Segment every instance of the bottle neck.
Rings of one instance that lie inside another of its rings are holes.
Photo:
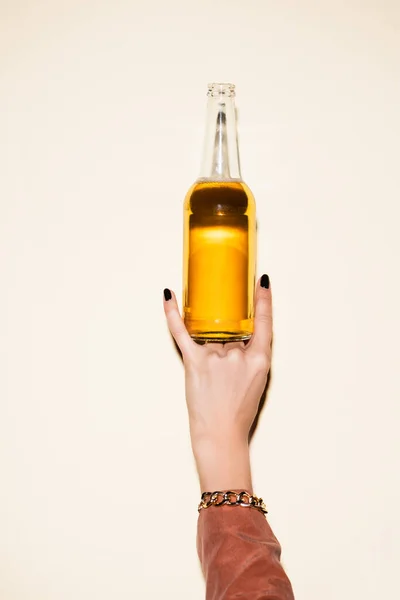
[[[207,110],[206,130],[202,164],[200,174],[200,179],[204,179],[216,181],[237,180],[241,180],[237,134],[236,121],[236,113],[234,97],[229,97],[220,93],[221,95],[209,96]]]

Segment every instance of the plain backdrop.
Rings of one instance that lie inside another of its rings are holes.
[[[266,500],[271,524],[283,547],[283,562],[291,578],[297,600],[367,600],[400,597],[397,571],[400,558],[399,475],[399,312],[400,4],[395,0],[258,0],[148,1],[122,0],[1,0],[0,11],[0,600],[202,599],[205,589],[195,549],[199,489],[190,449],[181,365],[166,328],[162,308],[162,288],[168,286],[181,295],[182,204],[187,189],[199,173],[208,81],[227,81],[236,83],[242,172],[256,197],[259,223],[258,274],[270,274],[274,300],[274,351],[271,387],[252,446],[255,492]]]

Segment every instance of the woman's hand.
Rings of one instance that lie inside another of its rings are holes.
[[[232,489],[245,489],[252,492],[248,442],[249,432],[257,412],[261,396],[266,384],[271,357],[272,319],[271,295],[268,276],[264,275],[258,283],[256,293],[254,335],[246,346],[243,342],[198,344],[194,342],[187,331],[178,309],[175,295],[168,290],[164,292],[164,307],[170,331],[182,353],[185,369],[186,393],[192,446],[198,469],[202,491],[210,491]]]

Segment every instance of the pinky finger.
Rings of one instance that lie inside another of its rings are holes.
[[[173,337],[182,353],[183,357],[189,357],[193,355],[197,348],[197,346],[190,336],[186,328],[183,320],[179,312],[175,294],[170,289],[164,289],[164,309],[169,329]]]

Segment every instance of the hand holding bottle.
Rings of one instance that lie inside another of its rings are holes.
[[[198,469],[202,491],[221,489],[241,489],[252,490],[248,443],[249,432],[257,412],[261,395],[265,387],[270,366],[272,329],[272,307],[268,276],[264,274],[257,286],[256,295],[254,333],[247,346],[242,342],[197,344],[190,336],[179,313],[175,295],[168,290],[164,292],[165,299],[164,306],[169,328],[182,353],[185,369],[186,395],[189,417],[192,446]]]

